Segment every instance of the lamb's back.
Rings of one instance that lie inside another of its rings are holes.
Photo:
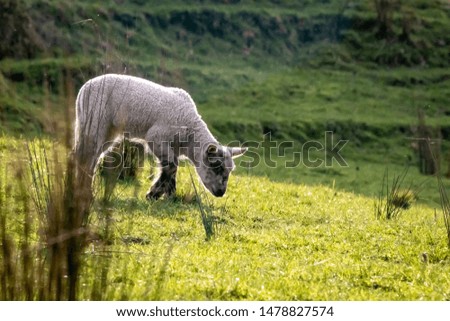
[[[197,112],[195,105],[189,94],[182,89],[170,87],[166,87],[148,80],[132,76],[113,74],[107,74],[94,78],[84,85],[85,92],[88,92],[91,97],[90,101],[95,100],[94,105],[104,105],[107,109],[111,109],[116,111],[123,110],[122,112],[144,115],[155,114],[167,115],[169,118],[171,114],[176,115]]]

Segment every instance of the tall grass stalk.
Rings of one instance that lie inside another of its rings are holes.
[[[450,203],[445,186],[442,180],[442,176],[440,171],[436,171],[435,175],[436,175],[438,187],[440,198],[441,207],[443,211],[444,222],[447,233],[447,244],[450,250]],[[429,151],[429,154],[432,162],[435,164],[434,167],[439,168],[440,158],[440,153],[436,157],[436,152],[432,147],[433,141],[429,138],[419,138],[419,141],[422,142]]]
[[[196,186],[191,170],[189,170],[190,175],[191,183],[194,189],[194,191],[201,216],[202,222],[206,235],[206,240],[210,240],[215,234],[216,230],[216,221],[212,212],[211,207],[208,200],[208,196],[204,194],[205,195],[204,199],[205,199],[207,203],[206,205]]]
[[[447,233],[447,243],[450,250],[450,203],[443,181],[442,183],[442,179],[438,174],[437,178],[438,182],[438,187],[439,189],[441,206],[443,211],[444,221]]]

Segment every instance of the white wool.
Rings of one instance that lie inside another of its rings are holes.
[[[74,153],[77,164],[81,171],[91,177],[100,156],[114,141],[118,137],[122,136],[146,141],[151,151],[161,162],[163,166],[167,166],[165,176],[161,176],[147,195],[148,198],[156,198],[164,193],[168,194],[173,193],[175,186],[174,176],[176,172],[176,165],[179,158],[185,156],[193,163],[199,176],[205,187],[216,196],[222,196],[225,192],[227,185],[228,177],[234,166],[233,158],[245,152],[245,148],[230,148],[221,146],[210,132],[198,113],[194,102],[188,93],[179,88],[165,87],[144,79],[125,75],[107,74],[90,80],[80,89],[76,102],[76,115]],[[209,158],[211,154],[218,153],[222,160],[222,169],[217,169],[211,166]]]
[[[182,89],[162,86],[153,82],[140,78],[124,75],[108,74],[91,79],[81,88],[77,98],[77,122],[83,122],[88,117],[93,117],[90,131],[95,132],[104,131],[106,126],[110,126],[129,133],[134,137],[144,138],[149,128],[157,125],[159,133],[163,132],[173,139],[174,135],[184,128],[192,128],[201,133],[204,137],[215,141],[197,111],[195,104],[189,94]],[[100,125],[104,128],[96,128]]]
[[[89,80],[80,90],[77,98],[76,105],[75,150],[82,148],[82,140],[90,139],[96,142],[91,145],[95,148],[88,153],[98,156],[101,148],[106,141],[112,141],[118,134],[129,133],[131,137],[140,138],[150,142],[171,142],[178,133],[181,141],[186,141],[189,134],[194,134],[196,142],[217,143],[198,113],[194,102],[187,92],[179,88],[165,87],[144,79],[126,75],[108,74]]]

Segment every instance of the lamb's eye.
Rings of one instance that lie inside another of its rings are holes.
[[[211,159],[210,161],[211,167],[218,168],[216,167],[221,167],[223,163],[221,159]]]

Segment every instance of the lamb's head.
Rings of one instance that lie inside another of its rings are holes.
[[[246,148],[222,146],[212,143],[202,147],[202,160],[197,168],[197,172],[204,186],[216,197],[222,197],[226,192],[229,175],[235,166],[233,159],[243,154],[248,149]]]

